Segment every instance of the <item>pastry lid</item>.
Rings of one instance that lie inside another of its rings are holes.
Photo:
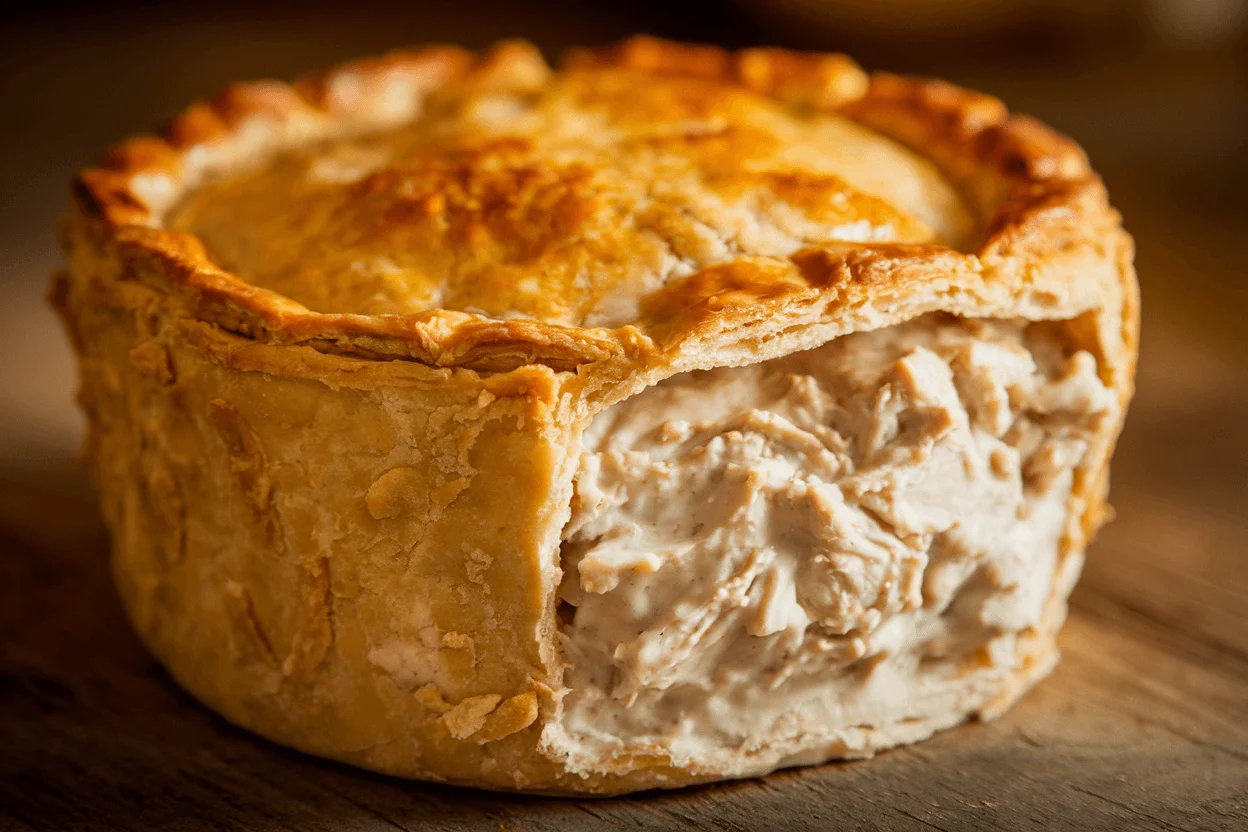
[[[734,53],[637,38],[607,50],[575,52],[554,72],[528,44],[505,43],[478,56],[442,46],[349,63],[303,82],[241,84],[182,113],[163,136],[129,139],[75,181],[73,217],[85,221],[91,240],[116,249],[124,271],[167,292],[193,316],[260,341],[489,371],[539,363],[560,371],[601,362],[683,368],[750,361],[939,309],[962,314],[1068,318],[1094,307],[1116,274],[1103,246],[1117,219],[1079,147],[1028,118],[1008,115],[999,101],[939,83],[864,73],[845,57],[757,49]]]

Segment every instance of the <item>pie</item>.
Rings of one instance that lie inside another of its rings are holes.
[[[181,113],[163,135],[131,138],[76,178],[61,235],[69,263],[52,288],[78,356],[89,460],[112,537],[115,580],[137,633],[183,687],[230,720],[285,745],[395,775],[508,790],[607,794],[764,774],[778,768],[862,756],[1002,711],[1055,665],[1055,639],[1089,539],[1107,516],[1108,463],[1132,389],[1139,321],[1132,243],[1078,145],[996,101],[940,82],[864,73],[845,57],[753,48],[737,53],[639,38],[602,50],[575,51],[554,71],[532,46],[510,41],[479,54],[442,46],[352,62],[297,83],[242,83]]]

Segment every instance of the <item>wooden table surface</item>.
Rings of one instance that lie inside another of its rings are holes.
[[[125,621],[107,571],[107,539],[85,478],[71,461],[78,431],[67,350],[41,299],[44,275],[58,260],[49,234],[68,170],[80,162],[84,142],[101,143],[120,132],[227,77],[317,65],[327,57],[372,47],[308,39],[276,53],[291,64],[257,68],[212,46],[261,36],[155,22],[163,44],[155,58],[116,32],[104,46],[88,30],[61,30],[57,36],[84,55],[75,75],[44,77],[3,109],[44,107],[44,119],[20,134],[0,155],[7,193],[0,239],[0,724],[0,829],[331,830],[664,828],[669,829],[1248,829],[1248,366],[1244,328],[1248,206],[1198,196],[1244,168],[1201,175],[1181,166],[1170,178],[1140,174],[1148,153],[1095,119],[1086,122],[1087,142],[1104,144],[1107,176],[1139,241],[1146,314],[1139,391],[1114,465],[1113,497],[1119,517],[1093,545],[1061,642],[1063,660],[1055,673],[1009,713],[991,724],[971,724],[867,761],[780,773],[765,779],[621,799],[582,801],[501,796],[385,778],[287,751],[237,730],[181,692],[141,648]],[[84,93],[106,86],[92,74],[102,65],[133,79],[177,67],[189,77],[139,89],[96,111]],[[35,77],[49,28],[41,24],[2,45],[5,77]],[[1067,107],[1025,79],[999,80],[1043,114],[1077,133],[1080,100]],[[1177,80],[1170,99],[1196,129],[1216,119]],[[1222,157],[1215,138],[1196,155],[1215,165]],[[1232,85],[1227,95],[1243,104],[1244,88]]]

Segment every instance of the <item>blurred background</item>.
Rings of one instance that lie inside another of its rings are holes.
[[[211,94],[234,79],[293,76],[345,58],[436,40],[481,46],[502,37],[527,36],[554,57],[570,45],[604,43],[637,32],[735,47],[762,44],[848,52],[868,68],[939,76],[1002,97],[1013,109],[1033,114],[1075,137],[1087,148],[1138,241],[1148,340],[1170,336],[1189,349],[1209,344],[1211,361],[1238,364],[1244,353],[1243,317],[1248,304],[1248,50],[1248,0],[696,0],[635,0],[629,3],[484,0],[410,0],[404,3],[346,0],[220,0],[210,3],[44,1],[11,9],[0,37],[4,130],[0,131],[0,171],[5,186],[0,218],[0,458],[11,470],[65,461],[73,454],[80,427],[70,402],[72,368],[61,333],[41,300],[47,276],[60,262],[53,235],[71,173],[128,133],[152,129],[196,96]],[[1248,479],[1241,433],[1234,471]],[[1163,374],[1165,356],[1143,366]],[[1243,417],[1243,402],[1228,405]]]
[[[106,538],[85,475],[74,463],[82,427],[73,403],[74,369],[65,338],[44,300],[49,274],[63,262],[53,235],[72,173],[125,135],[158,128],[173,112],[235,80],[297,75],[349,57],[440,40],[480,47],[502,37],[526,36],[555,58],[567,46],[603,44],[637,32],[735,47],[764,44],[847,52],[868,68],[937,76],[995,95],[1073,136],[1087,149],[1136,240],[1144,303],[1144,335],[1137,393],[1114,464],[1112,499],[1119,515],[1094,544],[1061,641],[1065,657],[1058,673],[1005,718],[933,739],[992,799],[967,804],[1000,820],[1053,805],[1076,807],[1094,828],[1239,828],[1248,792],[1248,276],[1248,0],[635,0],[625,3],[498,0],[109,2],[42,2],[11,6],[0,25],[0,630],[0,824],[6,778],[37,828],[70,829],[70,813],[93,793],[107,816],[167,829],[190,808],[207,814],[270,819],[269,793],[236,786],[243,770],[304,798],[303,779],[410,811],[414,795],[442,801],[436,789],[401,788],[300,760],[230,730],[177,692],[130,635],[107,575]],[[928,751],[895,753],[844,777],[872,777],[881,805],[956,791]],[[798,807],[809,795],[791,778],[773,800]],[[749,797],[747,785],[699,806],[710,813]],[[195,777],[230,784],[219,795],[188,791]],[[471,798],[492,827],[503,804]],[[849,807],[853,789],[835,799]]]

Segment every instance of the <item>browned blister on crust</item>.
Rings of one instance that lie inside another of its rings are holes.
[[[61,236],[71,264],[52,292],[78,351],[89,454],[114,542],[114,571],[137,631],[183,686],[234,721],[288,745],[396,774],[511,790],[608,793],[718,779],[746,769],[676,763],[662,751],[631,750],[599,765],[571,757],[555,730],[565,694],[556,609],[561,531],[568,519],[581,432],[599,411],[682,371],[758,363],[940,310],[960,317],[1047,320],[1062,339],[1096,357],[1102,382],[1118,394],[1120,417],[1099,427],[1108,441],[1076,471],[1069,528],[1045,624],[1020,641],[1018,671],[981,702],[981,713],[999,712],[1052,664],[1053,640],[1084,545],[1106,513],[1108,455],[1131,393],[1138,334],[1138,299],[1130,239],[1078,145],[991,99],[943,83],[864,73],[846,58],[758,48],[737,53],[639,38],[609,49],[574,52],[558,71],[522,42],[475,54],[443,46],[355,61],[297,83],[245,83],[183,112],[162,135],[129,139],[76,178]]]

